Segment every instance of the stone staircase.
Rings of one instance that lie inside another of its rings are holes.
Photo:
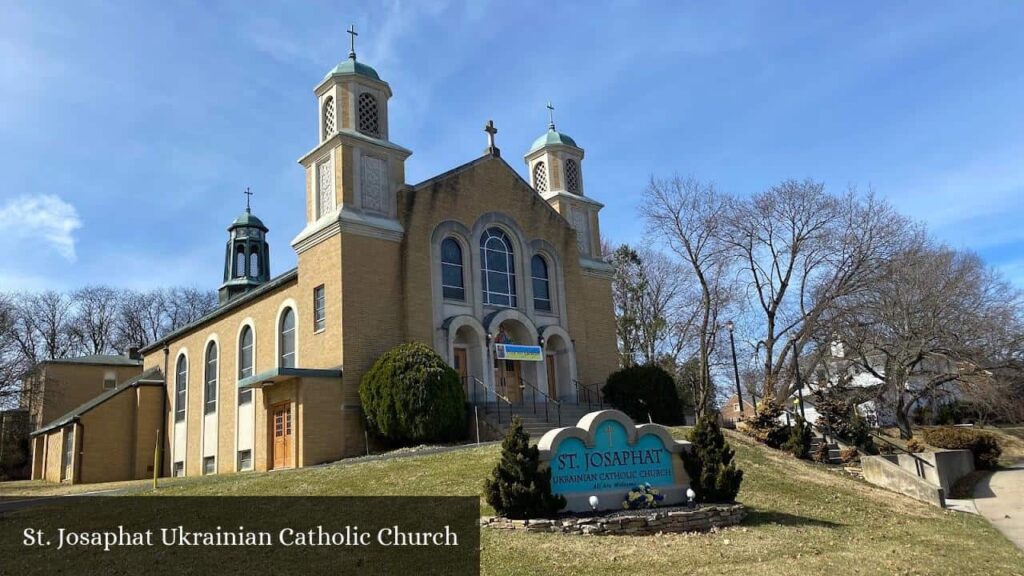
[[[827,463],[837,465],[842,463],[841,456],[841,450],[838,444],[834,442],[829,442],[827,445],[829,457]],[[816,431],[811,440],[811,452],[812,454],[818,450],[818,448],[824,440]]]
[[[508,427],[513,416],[519,416],[523,423],[524,430],[529,433],[532,441],[536,442],[543,434],[552,429],[560,427],[574,426],[584,414],[602,409],[599,405],[573,404],[564,401],[557,407],[552,403],[547,403],[546,408],[544,403],[536,403],[510,404],[503,402],[477,402],[477,406],[481,420],[485,420],[488,425],[496,431],[504,432]]]

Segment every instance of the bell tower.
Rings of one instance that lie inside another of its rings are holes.
[[[598,213],[604,204],[585,196],[582,169],[584,150],[568,135],[556,130],[554,119],[554,107],[548,102],[549,122],[547,132],[536,139],[524,157],[528,170],[530,184],[554,209],[560,213],[577,233],[577,242],[582,259],[598,261],[601,257]]]
[[[246,188],[247,202],[246,210],[228,227],[229,237],[226,247],[223,283],[219,290],[219,300],[221,304],[270,280],[269,244],[266,239],[268,229],[259,218],[251,213],[250,199],[253,192]]]
[[[389,140],[388,102],[392,95],[390,85],[382,80],[375,69],[357,59],[355,42],[358,35],[353,26],[348,31],[350,38],[350,51],[348,57],[328,72],[314,90],[317,101],[317,145],[299,160],[306,170],[307,226],[291,243],[299,253],[309,247],[310,241],[324,238],[329,233],[328,228],[338,228],[401,237],[402,228],[397,219],[397,193],[405,184],[404,162],[411,152]]]

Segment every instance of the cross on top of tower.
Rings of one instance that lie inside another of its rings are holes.
[[[243,193],[247,196],[246,201],[246,212],[251,214],[251,207],[250,203],[251,197],[254,193],[253,193],[248,186]]]
[[[355,51],[355,39],[358,34],[356,31],[354,24],[352,24],[347,32],[350,36],[350,49],[349,58],[355,60],[356,56]]]
[[[489,155],[496,156],[500,156],[500,150],[495,145],[495,134],[499,131],[494,125],[493,120],[488,120],[488,123],[485,125],[484,130],[488,135],[488,147],[486,151]]]
[[[555,126],[553,114],[555,109],[549,100],[546,107],[549,111],[549,130],[555,130]]]

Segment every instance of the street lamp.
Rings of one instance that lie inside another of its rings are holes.
[[[738,401],[741,417],[744,411],[744,407],[738,371],[738,367],[735,349],[734,338],[733,334],[735,326],[733,322],[730,320],[725,323],[725,327],[729,334],[730,344],[734,369],[735,382]]]

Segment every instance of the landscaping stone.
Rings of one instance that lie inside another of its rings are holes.
[[[745,508],[739,503],[726,505],[708,505],[693,509],[681,507],[630,511],[614,511],[602,516],[564,516],[556,519],[514,520],[498,517],[486,517],[481,519],[481,526],[495,529],[518,530],[529,532],[547,532],[567,534],[602,535],[654,535],[664,533],[671,533],[715,531],[723,527],[739,524],[746,515]]]

